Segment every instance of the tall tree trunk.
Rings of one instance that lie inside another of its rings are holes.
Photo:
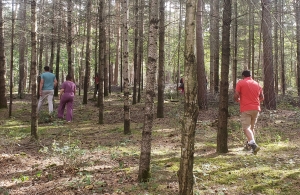
[[[296,37],[297,45],[296,49],[297,57],[297,88],[299,98],[300,96],[300,1],[296,1],[295,8],[295,12],[296,28]]]
[[[149,181],[150,175],[150,170],[151,148],[152,130],[154,115],[154,104],[156,72],[157,62],[158,56],[157,52],[158,30],[158,0],[151,0],[149,3],[149,23],[148,46],[148,56],[146,76],[146,90],[145,99],[144,122],[144,126],[142,134],[141,149],[140,161],[139,166],[138,180],[141,182],[145,182]]]
[[[19,98],[23,99],[24,97],[25,85],[26,87],[25,79],[25,67],[26,61],[25,63],[26,43],[26,31],[27,33],[26,26],[26,8],[27,0],[21,0],[21,3],[19,12],[18,16],[19,24],[21,28],[19,35],[19,83],[18,94]]]
[[[284,32],[282,28],[280,28],[280,53],[281,61],[280,59],[281,69],[280,73],[281,77],[281,91],[284,96],[285,94],[286,86],[285,69],[284,49]],[[280,13],[284,13],[284,8],[283,10],[284,2],[285,1],[280,0],[279,3],[280,1],[279,7],[281,8]],[[283,21],[285,21],[283,17],[284,17],[284,14],[281,14],[280,17],[280,22],[281,26],[284,26]]]
[[[211,19],[210,24],[211,22],[210,33],[210,82],[210,91],[216,93],[220,92],[219,91],[219,5],[220,1],[218,0],[212,0],[211,2],[211,6],[212,8],[210,13],[211,15]]]
[[[165,47],[165,0],[160,0],[160,4],[159,15],[160,13],[159,19],[160,17],[159,24],[159,57],[158,76],[158,93],[157,98],[158,96],[157,109],[157,118],[164,118],[164,99],[165,79],[165,70],[164,66],[165,60],[165,55],[164,51]]]
[[[98,97],[99,113],[99,124],[104,124],[104,95],[103,91],[104,85],[103,87],[104,79],[104,75],[105,57],[106,41],[105,34],[106,34],[105,30],[105,26],[104,7],[104,3],[105,2],[101,1],[99,3],[99,8],[98,12],[99,18],[99,63],[98,67],[99,83]]]
[[[6,92],[5,83],[5,54],[4,43],[3,26],[4,23],[2,14],[3,10],[3,5],[2,0],[0,0],[0,109],[3,108],[7,108]],[[11,70],[12,72],[12,69]]]
[[[193,191],[194,177],[193,173],[194,155],[194,150],[195,134],[196,124],[199,112],[197,100],[197,65],[195,53],[195,27],[196,23],[195,20],[196,6],[197,0],[186,0],[185,35],[184,70],[184,85],[185,89],[184,93],[185,97],[184,110],[181,133],[181,154],[179,174],[178,173],[179,181],[179,195],[193,195]]]
[[[51,35],[50,50],[50,60],[49,62],[50,72],[53,72],[54,56],[54,52],[55,42],[54,38],[55,34],[54,36],[55,18],[55,1],[52,2],[53,6],[52,12],[51,25]]]
[[[237,22],[238,18],[237,1],[239,0],[234,0],[234,17],[233,34],[233,62],[232,73],[233,85],[233,89],[234,91],[236,87],[237,77],[237,53],[238,49],[237,40],[237,36],[238,24]]]
[[[94,53],[95,57],[95,62],[94,71],[94,75],[93,80],[94,78],[94,83],[95,87],[94,88],[94,92],[93,99],[96,100],[96,96],[99,89],[97,89],[97,85],[95,81],[96,75],[98,75],[98,80],[99,78],[98,68],[99,64],[97,63],[100,63],[98,57],[98,52],[99,54],[98,47],[98,41],[99,35],[98,37],[98,32],[99,24],[98,26],[99,20],[99,13],[98,14],[98,15],[96,19],[96,24],[95,29],[96,27],[95,36],[95,55]],[[98,11],[99,11],[99,7],[98,6]],[[98,86],[99,88],[99,85]]]
[[[137,71],[138,71],[138,66],[137,62],[138,54],[138,17],[139,19],[138,11],[139,1],[137,0],[135,0],[134,19],[135,19],[134,30],[134,64],[134,73],[133,90],[133,99],[132,103],[133,105],[137,103],[137,87],[138,75],[139,75]]]
[[[223,18],[222,37],[222,50],[221,79],[220,94],[218,123],[217,142],[217,152],[222,153],[227,153],[228,151],[228,147],[227,143],[228,135],[227,125],[228,121],[228,97],[229,81],[228,74],[229,76],[230,56],[230,34],[231,12],[231,0],[224,0]]]
[[[12,5],[11,3],[12,11],[12,23],[11,42],[11,49],[10,53],[11,53],[10,72],[10,94],[9,113],[9,117],[13,116],[12,115],[12,108],[13,90],[13,84],[14,86],[13,80],[14,56],[13,57],[14,47],[14,43],[15,25],[15,17],[14,4],[14,0],[12,0]],[[1,88],[3,86],[0,86],[0,101],[2,104],[0,103],[0,109],[2,106],[3,103],[4,107],[5,107],[6,98],[5,100],[5,90],[4,93],[4,97],[3,99]],[[2,10],[3,9],[2,4],[2,0],[1,0],[1,4],[0,11],[1,11],[0,16],[1,17],[0,20],[1,20],[0,24],[0,28],[1,30],[3,29],[3,25]],[[0,32],[0,38],[2,42],[3,40],[3,32]],[[0,78],[1,84],[3,82],[2,78],[1,73],[0,74]],[[4,46],[1,42],[1,47]],[[1,72],[2,67],[1,69],[1,64],[0,67],[0,71]],[[5,84],[4,86],[4,91],[5,89]]]
[[[275,88],[274,87],[274,75],[273,60],[273,56],[272,35],[272,29],[271,12],[270,14],[271,7],[270,0],[263,0],[261,1],[262,5],[262,23],[263,45],[263,53],[264,75],[264,97],[265,95],[264,104],[268,110],[275,110],[276,108]]]
[[[144,0],[140,0],[139,18],[140,23],[139,24],[139,33],[138,31],[139,36],[139,40],[138,57],[138,78],[138,85],[139,83],[138,92],[138,102],[141,102],[141,92],[143,89],[143,65],[144,57],[143,59],[144,51],[143,53],[144,47],[143,49],[144,29],[144,4],[145,4]]]
[[[275,93],[278,94],[279,88],[278,77],[279,73],[278,68],[279,68],[278,64],[279,66],[278,58],[279,60],[278,53],[279,55],[278,42],[278,23],[280,20],[278,9],[278,0],[275,0],[274,4],[275,11],[274,15],[275,19],[274,26],[274,57],[275,75],[275,81],[274,79],[275,85]]]
[[[205,72],[204,55],[204,48],[202,28],[203,23],[202,22],[203,4],[203,0],[198,0],[197,11],[196,24],[196,31],[197,51],[197,69],[198,89],[198,103],[199,109],[206,110],[207,108],[207,85]]]
[[[87,23],[87,35],[86,40],[87,38],[86,47],[86,55],[85,59],[86,65],[85,71],[84,88],[83,104],[87,104],[88,94],[89,85],[90,77],[90,57],[91,49],[90,51],[91,29],[91,21],[92,17],[91,16],[92,3],[91,1],[93,0],[88,0],[87,3],[87,9],[86,13]]]
[[[118,83],[119,64],[120,54],[120,43],[121,29],[121,25],[116,25],[116,54],[115,59],[114,76],[114,85],[117,85]],[[116,22],[119,22],[120,20],[120,1],[116,1]]]
[[[180,4],[179,7],[179,21],[178,25],[179,23],[178,34],[178,40],[177,57],[177,74],[176,79],[177,89],[179,88],[179,83],[181,78],[180,67],[180,56],[181,40],[182,23],[182,1],[180,0],[179,3]],[[179,95],[179,90],[177,90],[177,96]]]
[[[62,24],[61,20],[58,21],[57,32],[57,39],[56,62],[56,69],[55,71],[56,77],[58,84],[55,88],[54,92],[54,96],[57,97],[58,97],[58,93],[59,89],[58,91],[60,80],[59,74],[60,66],[60,58],[61,42],[61,32]],[[57,6],[59,13],[60,16],[61,14],[61,7],[60,9],[61,0],[59,0],[59,5]],[[62,78],[61,78],[62,80],[64,79]]]
[[[73,81],[74,79],[72,60],[72,43],[73,45],[72,36],[72,17],[73,7],[72,0],[68,0],[67,3],[67,45],[68,63],[68,74],[72,75]]]
[[[129,91],[129,81],[128,62],[129,58],[128,47],[128,4],[127,0],[122,0],[122,11],[123,15],[122,22],[123,27],[122,31],[123,37],[122,35],[123,43],[123,51],[122,49],[123,55],[122,72],[123,76],[123,80],[124,84],[123,83],[124,93],[124,134],[129,134],[131,133],[130,126],[130,110]]]
[[[36,79],[37,65],[36,61],[37,55],[37,50],[36,21],[36,2],[35,0],[31,0],[31,72],[30,70],[31,86],[32,93],[31,96],[32,103],[31,112],[31,135],[34,139],[38,139],[37,128],[38,125],[37,120],[37,99],[36,92],[37,84]]]

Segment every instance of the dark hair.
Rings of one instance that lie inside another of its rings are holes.
[[[246,77],[250,77],[251,75],[251,71],[249,70],[245,70],[242,72],[242,76]]]
[[[45,66],[44,69],[45,71],[49,71],[50,69],[50,67],[49,66]]]
[[[72,76],[68,74],[66,77],[66,80],[71,81],[72,80]]]

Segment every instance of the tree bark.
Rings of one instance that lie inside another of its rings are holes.
[[[31,135],[33,138],[37,140],[38,138],[37,130],[38,126],[37,119],[37,101],[36,90],[37,86],[36,77],[37,64],[36,59],[37,49],[37,45],[36,26],[36,2],[35,0],[31,0],[31,72],[30,70],[31,76],[30,74],[31,82],[31,92],[32,90],[31,99],[32,100],[31,107]]]
[[[158,93],[157,98],[158,96],[157,109],[157,118],[164,118],[164,99],[165,79],[165,64],[164,66],[165,60],[165,51],[164,53],[165,45],[165,0],[160,0],[160,4],[159,11],[160,15],[159,18],[159,55],[158,74]]]
[[[86,40],[87,38],[86,45],[86,54],[85,58],[86,66],[85,71],[84,88],[83,104],[87,104],[88,94],[90,79],[90,55],[91,51],[90,47],[91,43],[91,21],[92,17],[91,16],[92,3],[91,1],[93,0],[88,0],[87,3],[86,17],[87,19],[87,33]]]
[[[144,124],[143,133],[142,131],[141,151],[139,169],[138,180],[141,182],[145,182],[149,181],[150,175],[150,170],[151,148],[152,130],[154,114],[154,104],[156,71],[158,55],[157,53],[158,29],[158,0],[151,0],[149,3],[149,23],[148,46],[148,57],[146,75],[146,86],[145,103]]]
[[[19,82],[18,95],[20,99],[23,99],[24,97],[26,83],[25,80],[25,69],[26,59],[25,57],[26,49],[26,8],[27,0],[22,0],[21,3],[18,16],[19,24],[21,28],[19,35]]]
[[[228,135],[227,125],[228,121],[228,97],[229,81],[228,74],[229,76],[230,56],[230,34],[231,12],[231,0],[224,0],[223,16],[222,39],[222,51],[221,74],[221,83],[220,87],[219,108],[218,124],[217,141],[217,152],[220,153],[227,153],[228,151],[228,147],[227,143]]]
[[[193,195],[193,189],[194,179],[193,175],[194,153],[195,132],[198,115],[199,112],[197,100],[197,65],[195,53],[195,27],[196,23],[195,19],[196,7],[197,0],[186,0],[185,34],[184,69],[184,85],[185,89],[184,93],[185,97],[184,110],[184,114],[182,123],[181,136],[181,151],[180,168],[178,173],[179,181],[179,195]]]
[[[275,110],[276,108],[275,88],[274,87],[274,77],[273,58],[272,33],[272,29],[271,12],[270,14],[271,7],[270,0],[263,0],[261,1],[262,5],[262,23],[263,45],[263,53],[264,75],[264,104],[267,109],[271,110]]]
[[[4,43],[3,26],[4,23],[2,14],[3,12],[3,5],[2,0],[0,0],[0,109],[3,108],[7,108],[6,92],[5,83],[5,56]]]
[[[122,14],[123,12],[122,25],[123,25],[122,32],[123,36],[122,37],[123,45],[122,53],[123,51],[122,57],[123,55],[122,71],[123,77],[123,81],[124,107],[124,134],[129,134],[131,133],[130,126],[130,110],[129,91],[129,83],[128,60],[129,60],[128,45],[128,4],[127,0],[122,0]]]
[[[204,53],[203,33],[201,32],[203,31],[202,27],[203,23],[202,22],[203,4],[203,0],[198,0],[197,10],[196,27],[196,31],[197,51],[197,69],[198,89],[198,103],[199,109],[204,110],[208,109],[207,108],[207,84],[205,72]]]
[[[297,58],[297,88],[299,98],[300,96],[300,1],[296,1],[295,8],[295,12],[296,28],[296,38],[297,44],[296,48]]]

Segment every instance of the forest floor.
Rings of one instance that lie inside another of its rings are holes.
[[[32,141],[30,134],[31,100],[28,94],[25,99],[14,99],[12,117],[8,118],[8,111],[4,109],[0,110],[0,194],[11,195],[27,195],[31,194],[46,195],[100,194],[109,195],[123,194],[136,195],[171,195],[178,194],[178,181],[177,172],[179,168],[181,139],[180,130],[180,122],[183,111],[183,97],[177,98],[176,94],[166,93],[165,110],[165,118],[161,119],[155,117],[152,136],[151,169],[151,180],[146,183],[138,183],[137,178],[139,162],[141,134],[143,127],[143,111],[144,103],[139,103],[131,106],[131,135],[123,135],[123,101],[121,93],[113,93],[105,99],[105,124],[98,125],[98,109],[91,93],[87,105],[82,104],[82,96],[75,96],[74,121],[68,123],[55,117],[51,118],[45,113],[48,109],[46,102],[42,108],[44,113],[40,113],[38,129],[39,141]],[[242,132],[239,117],[239,106],[230,102],[228,127],[229,135],[228,140],[229,152],[225,154],[216,153],[218,104],[215,98],[209,97],[209,109],[205,111],[200,111],[196,131],[194,170],[194,194],[260,195],[265,194],[269,195],[274,194],[295,195],[300,194],[300,116],[299,109],[287,98],[281,100],[276,111],[262,110],[257,126],[256,139],[261,148],[257,155],[244,150],[245,137]],[[55,109],[58,105],[58,101],[55,97]]]

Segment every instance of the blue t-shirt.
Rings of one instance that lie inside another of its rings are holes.
[[[54,81],[56,78],[54,74],[50,72],[45,72],[41,74],[41,79],[45,80],[44,81],[44,83],[42,89],[43,90],[54,90]]]

